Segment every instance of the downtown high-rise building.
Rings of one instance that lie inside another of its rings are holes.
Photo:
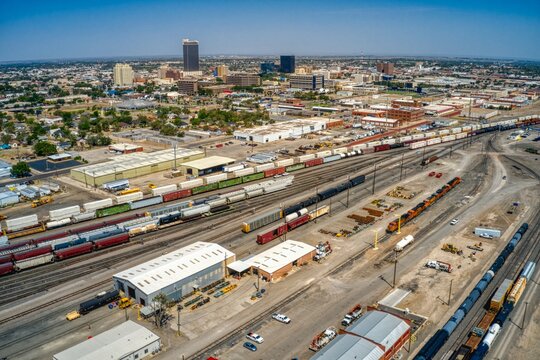
[[[295,56],[293,55],[284,55],[280,56],[280,71],[284,73],[294,73],[295,71]]]
[[[131,66],[128,64],[117,63],[114,67],[113,73],[114,81],[114,85],[119,86],[133,86],[134,72]]]
[[[199,63],[199,42],[195,40],[184,39],[182,40],[183,50],[183,68],[184,72],[189,72],[187,73],[195,72],[200,72]]]

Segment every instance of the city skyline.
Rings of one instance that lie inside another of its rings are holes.
[[[0,62],[10,62],[32,60],[158,56],[169,56],[182,53],[178,38],[192,38],[200,40],[200,56],[219,55],[276,55],[288,53],[300,56],[339,56],[356,55],[503,58],[540,60],[540,47],[536,44],[540,34],[540,4],[532,1],[516,3],[477,1],[449,6],[441,1],[410,1],[405,4],[395,1],[365,2],[339,1],[331,4],[300,1],[291,4],[281,1],[275,2],[272,7],[240,1],[224,3],[212,1],[196,4],[180,1],[162,1],[150,3],[138,1],[118,1],[113,4],[103,1],[82,4],[58,0],[45,3],[32,1],[23,5],[12,2],[2,2],[0,20]]]

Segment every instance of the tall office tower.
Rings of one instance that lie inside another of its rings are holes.
[[[132,68],[129,64],[118,63],[114,67],[114,84],[118,86],[133,86],[134,72]]]
[[[280,71],[284,73],[294,73],[295,71],[295,56],[291,55],[284,55],[280,56]]]
[[[376,64],[377,70],[378,72],[383,73],[389,75],[393,75],[394,73],[394,64],[389,62],[385,62],[383,63],[378,63]]]
[[[184,39],[182,40],[183,48],[183,67],[185,72],[200,72],[199,65],[199,42],[195,40]]]
[[[218,77],[222,78],[227,76],[228,74],[228,66],[224,65],[218,65],[216,71],[217,77]]]

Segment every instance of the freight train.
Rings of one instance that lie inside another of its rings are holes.
[[[422,202],[418,204],[407,212],[403,214],[398,218],[388,224],[386,232],[392,233],[418,216],[422,213],[428,208],[461,182],[461,178],[455,177]]]
[[[530,225],[523,223],[515,234],[499,255],[488,271],[484,275],[450,319],[446,323],[443,328],[438,330],[428,341],[416,355],[415,360],[426,360],[433,359],[448,339],[481,296],[495,275],[501,268],[520,241]]]
[[[536,267],[536,263],[532,262],[528,262],[518,277],[509,293],[507,298],[502,308],[495,318],[487,333],[480,344],[477,349],[472,355],[471,360],[482,360],[489,351],[495,340],[501,331],[504,324],[509,315],[513,310],[517,302],[518,302],[526,287],[527,282],[530,281]]]
[[[278,208],[269,211],[265,213],[250,219],[243,223],[241,228],[243,232],[248,233],[265,226],[286,216],[299,212],[303,209],[307,209],[310,205],[315,205],[320,202],[330,198],[348,189],[362,184],[365,180],[365,175],[359,175],[343,183],[331,188],[322,191],[312,196],[284,209]],[[305,214],[300,214],[301,216]]]

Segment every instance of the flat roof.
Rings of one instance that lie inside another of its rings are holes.
[[[370,116],[366,116],[361,119],[363,121],[377,122],[384,123],[395,123],[399,120],[387,118],[381,118]]]
[[[236,255],[218,244],[198,241],[190,245],[113,275],[113,278],[128,281],[146,295],[152,294],[168,286],[176,283],[186,278],[223,261],[227,258],[233,257]]]
[[[175,157],[174,153],[174,149],[168,149],[166,150],[158,151],[149,153],[139,152],[121,155],[110,158],[107,162],[90,165],[78,168],[72,170],[96,177],[108,175],[145,166],[149,166],[168,161],[174,161]],[[177,161],[182,161],[182,158],[202,154],[202,151],[182,148],[176,148],[176,157]]]
[[[71,154],[67,153],[63,153],[59,154],[56,154],[50,155],[49,154],[48,159],[55,160],[69,159],[73,156]]]
[[[53,360],[84,360],[107,359],[120,359],[127,355],[132,353],[153,343],[160,340],[161,338],[143,326],[129,320],[111,329],[101,333],[80,343],[53,356]]]
[[[393,346],[398,340],[402,336],[410,329],[409,324],[402,319],[389,313],[377,310],[373,310],[368,312],[355,323],[347,328],[346,331],[363,337],[371,340],[378,344],[382,345],[387,350]]]
[[[247,260],[243,260],[244,263],[248,264],[248,267],[253,267],[258,268],[268,273],[273,273],[298,259],[317,249],[310,245],[294,240],[287,240],[271,248],[251,257]],[[238,264],[234,266],[240,268],[242,267]]]
[[[273,124],[258,126],[254,128],[243,129],[234,131],[234,134],[264,135],[278,133],[289,133],[297,128],[304,128],[313,126],[315,124],[325,124],[329,122],[335,121],[335,119],[331,119],[320,117],[311,117],[313,118],[301,119],[297,119],[285,121],[278,122]],[[308,132],[312,130],[304,130]]]
[[[135,150],[143,147],[139,145],[137,145],[126,143],[119,143],[117,144],[113,144],[109,146],[109,149],[117,151],[122,151]]]
[[[381,348],[367,340],[350,334],[339,335],[329,344],[315,354],[310,360],[361,360],[378,360],[382,358],[385,352]]]
[[[219,166],[226,165],[230,164],[235,162],[236,160],[232,158],[220,156],[211,156],[208,157],[183,163],[181,166],[194,168],[200,170],[202,170]]]

